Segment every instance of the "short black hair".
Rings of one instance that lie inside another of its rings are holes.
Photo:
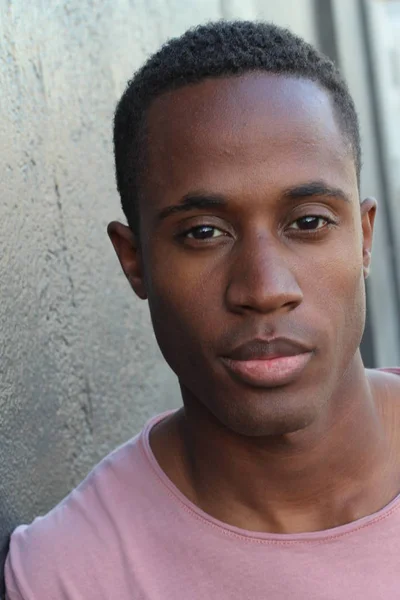
[[[132,230],[137,234],[139,221],[138,208],[140,193],[140,173],[144,166],[145,144],[145,123],[146,111],[154,100],[164,92],[199,82],[204,79],[240,75],[248,72],[257,71],[302,77],[316,82],[330,92],[340,125],[351,146],[359,180],[361,167],[361,149],[358,119],[354,103],[347,86],[338,69],[331,60],[319,52],[312,46],[288,30],[267,22],[229,21],[218,21],[190,29],[180,37],[172,39],[150,58],[129,82],[116,108],[114,123],[114,147],[117,187],[120,194],[123,211]]]

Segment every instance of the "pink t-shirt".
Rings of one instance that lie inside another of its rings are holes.
[[[6,584],[9,600],[299,600],[336,600],[340,599],[389,600],[400,598],[400,496],[377,513],[352,523],[329,530],[304,534],[269,534],[246,531],[225,524],[209,516],[186,499],[161,470],[149,446],[149,430],[162,416],[151,420],[140,435],[105,458],[74,491],[46,516],[38,518],[29,526],[19,526],[13,535],[6,570]]]

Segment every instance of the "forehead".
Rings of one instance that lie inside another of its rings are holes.
[[[330,183],[347,182],[347,187],[356,186],[356,172],[350,144],[340,128],[330,94],[315,83],[305,79],[260,73],[252,73],[241,76],[207,80],[166,93],[154,101],[147,114],[147,174],[145,186],[150,185],[153,194],[160,190],[164,196],[170,193],[186,193],[189,189],[211,187],[215,191],[229,194],[229,187],[272,184],[283,185],[314,179],[325,179]]]

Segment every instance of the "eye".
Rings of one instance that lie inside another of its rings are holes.
[[[289,229],[301,231],[315,231],[320,230],[334,222],[327,217],[308,215],[298,219],[291,224]]]
[[[206,225],[198,225],[200,226],[193,227],[182,235],[186,238],[197,240],[203,240],[215,238],[227,235],[222,231],[214,226]]]

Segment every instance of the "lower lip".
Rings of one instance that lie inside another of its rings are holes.
[[[311,358],[312,352],[306,352],[294,356],[282,357],[268,359],[246,360],[234,360],[223,357],[223,363],[234,376],[244,382],[257,387],[277,387],[282,385],[286,385],[294,381],[301,373]]]

